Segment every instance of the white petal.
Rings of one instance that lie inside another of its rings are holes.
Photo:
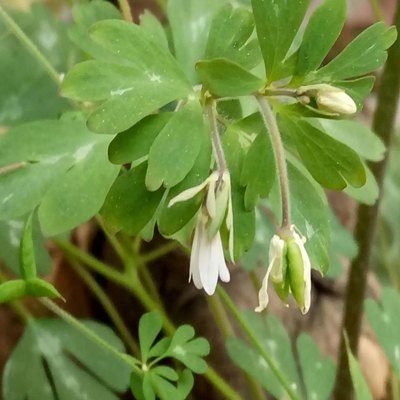
[[[296,244],[299,246],[302,257],[304,269],[304,273],[303,277],[305,286],[304,297],[304,306],[302,310],[303,314],[306,314],[309,310],[311,302],[311,263],[307,252],[304,246],[304,242],[302,238],[295,232],[293,234]]]
[[[228,206],[228,210],[226,218],[226,226],[229,232],[229,251],[231,259],[232,262],[236,262],[234,260],[234,236],[233,215],[233,210],[232,201],[231,190],[230,181],[229,183],[229,191]]]
[[[209,178],[206,179],[206,180],[199,185],[188,189],[182,192],[170,200],[168,207],[172,207],[175,203],[186,201],[192,198],[207,186],[209,182]]]
[[[199,272],[199,254],[202,236],[206,234],[201,219],[201,215],[199,214],[195,230],[194,238],[192,248],[190,260],[189,283],[193,277],[194,286],[198,289],[202,289],[202,285]]]
[[[272,259],[276,259],[272,265],[271,270],[271,278],[274,282],[278,283],[283,281],[283,251],[285,244],[284,240],[279,237],[278,235],[274,235],[270,243],[269,256],[270,263]]]
[[[219,269],[218,264],[218,258],[215,257],[215,254],[218,254],[217,242],[214,240],[210,241],[207,232],[204,232],[204,235],[202,235],[200,247],[199,258],[199,269],[201,282],[203,287],[207,294],[212,295],[215,291],[218,280]]]
[[[258,295],[259,299],[259,306],[255,308],[255,312],[261,312],[265,309],[267,308],[269,300],[268,291],[268,286],[269,276],[276,258],[273,258],[270,262],[268,269],[262,283],[262,286],[260,290]]]
[[[218,260],[219,274],[219,276],[222,282],[229,282],[230,280],[230,275],[228,267],[227,267],[223,251],[223,248],[220,233],[219,231],[214,239],[214,241],[218,242],[218,246],[217,243],[215,249],[217,249],[218,253],[214,255]]]

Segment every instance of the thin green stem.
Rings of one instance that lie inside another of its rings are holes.
[[[223,380],[211,367],[208,367],[207,371],[205,374],[206,378],[215,386],[226,399],[233,400],[243,400],[240,395],[235,392],[230,386],[230,385]]]
[[[140,350],[138,345],[128,329],[115,306],[105,292],[92,276],[81,264],[70,257],[66,257],[75,271],[82,279],[97,298],[109,316],[114,325],[121,335],[122,338],[136,357],[140,357]]]
[[[259,342],[254,334],[250,328],[233,302],[222,287],[218,284],[217,292],[220,296],[223,302],[227,307],[235,318],[238,323],[241,327],[257,350],[260,354],[265,360],[275,375],[278,380],[286,391],[289,396],[291,400],[301,400],[294,392],[290,384],[286,380],[284,376],[276,365],[274,361]]]
[[[289,190],[287,170],[284,150],[277,122],[270,105],[267,99],[260,94],[254,94],[259,104],[259,107],[265,123],[270,135],[272,144],[274,150],[276,161],[281,193],[282,213],[282,217],[281,232],[285,234],[290,234],[290,207]]]
[[[215,321],[216,321],[225,340],[231,337],[235,337],[235,334],[227,315],[218,293],[216,293],[212,296],[207,296],[207,301],[210,309]],[[247,374],[243,372],[244,377],[246,380],[254,400],[264,400],[264,394],[260,385],[254,378]]]
[[[155,250],[145,254],[140,255],[140,259],[139,257],[141,263],[148,263],[157,259],[163,256],[180,247],[179,243],[175,241],[171,241],[166,244],[162,246],[161,246]]]
[[[167,11],[167,1],[165,0],[155,0],[159,7],[165,12]]]
[[[34,319],[34,318],[20,300],[14,300],[10,302],[11,306],[20,318],[25,322]],[[6,282],[7,280],[5,276],[0,272],[0,284]]]
[[[371,206],[360,204],[357,213],[357,221],[354,234],[359,246],[358,256],[353,260],[349,271],[345,297],[345,301],[343,322],[341,331],[347,332],[352,353],[357,355],[364,305],[364,300],[368,274],[371,266],[372,252],[377,226],[380,201],[382,197],[384,179],[395,129],[395,122],[400,92],[400,40],[397,40],[388,52],[388,58],[382,74],[381,83],[378,95],[378,101],[373,123],[373,129],[382,140],[388,150],[380,163],[370,163],[370,168],[378,184],[380,195],[377,202]],[[353,398],[353,386],[349,369],[348,360],[345,342],[342,337],[341,343],[336,380],[333,393],[336,400],[349,400]],[[395,25],[398,31],[400,30],[400,1],[398,1],[395,19]]]
[[[218,293],[216,293],[212,296],[207,296],[207,301],[212,314],[224,338],[234,337],[235,335],[233,329],[229,320],[227,316]]]
[[[128,0],[118,0],[122,15],[124,20],[129,22],[133,22],[133,20],[130,6]]]
[[[53,80],[59,85],[61,81],[59,74],[44,56],[41,52],[37,47],[21,29],[16,23],[9,15],[0,5],[0,17],[10,29],[19,39],[22,43],[31,53],[37,60],[46,70]]]
[[[217,165],[218,171],[221,175],[228,170],[221,141],[219,133],[218,128],[215,109],[215,103],[213,100],[209,100],[208,104],[206,104],[205,109],[205,113],[207,117],[210,126],[211,132],[211,138],[212,142],[213,152]]]
[[[391,400],[400,400],[400,384],[399,379],[396,372],[392,370],[391,373],[390,386],[391,396]]]
[[[374,16],[376,21],[384,21],[384,16],[379,0],[369,0],[372,8],[373,10]]]
[[[39,298],[39,301],[47,308],[62,319],[90,338],[104,348],[113,354],[134,369],[136,373],[142,374],[143,372],[130,358],[116,349],[83,324],[68,313],[51,300],[47,298]]]
[[[249,272],[249,275],[253,285],[255,292],[258,293],[260,291],[261,287],[261,285],[258,277],[255,271],[256,270],[253,270]]]

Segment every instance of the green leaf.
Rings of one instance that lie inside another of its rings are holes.
[[[295,145],[304,164],[316,181],[325,187],[334,190],[341,190],[347,187],[347,182],[354,187],[362,187],[366,182],[366,173],[363,165],[358,155],[355,151],[324,133],[304,120],[285,118],[280,119],[280,129],[290,136]]]
[[[205,193],[199,193],[191,199],[183,202],[175,203],[172,207],[168,207],[170,200],[185,190],[196,186],[203,182],[208,176],[210,171],[211,157],[212,152],[210,132],[206,127],[206,133],[203,137],[201,149],[193,167],[183,181],[169,190],[168,195],[160,214],[158,221],[158,227],[161,234],[167,236],[171,236],[185,227],[196,214],[200,207]]]
[[[132,162],[134,166],[143,161],[147,160],[151,146],[158,135],[162,130],[173,115],[173,113],[161,113],[146,117],[128,130],[117,135],[110,144],[108,151],[109,158],[112,163],[119,164],[124,164]]]
[[[243,7],[238,7],[234,8],[230,3],[226,3],[218,10],[213,19],[208,37],[205,53],[205,58],[209,60],[217,58],[223,58],[228,59],[240,65],[245,69],[250,70],[259,65],[262,61],[262,57],[259,45],[257,39],[250,39],[254,29],[254,19],[251,11]]]
[[[56,290],[52,284],[41,279],[30,279],[26,281],[26,294],[36,297],[62,298],[61,294]]]
[[[160,189],[155,192],[149,192],[145,185],[145,177],[147,165],[148,164],[144,163],[120,175],[111,188],[105,200],[101,213],[107,225],[114,231],[122,230],[127,233],[134,235],[140,232],[152,218],[155,213],[164,193],[164,189]]]
[[[172,357],[182,362],[186,367],[199,374],[205,373],[207,369],[207,364],[201,357],[208,355],[210,351],[210,347],[208,341],[203,338],[194,338],[195,332],[191,326],[187,325],[183,325],[178,328],[173,337],[169,348],[165,356]]]
[[[243,96],[251,93],[261,88],[264,84],[263,80],[252,74],[241,67],[240,65],[228,60],[228,59],[219,58],[209,61],[199,61],[196,65],[196,70],[202,81],[209,89],[214,94],[226,97]]]
[[[269,262],[268,251],[271,239],[276,232],[276,228],[268,217],[264,213],[260,211],[256,208],[255,212],[256,220],[256,230],[253,244],[249,250],[245,252],[240,260],[240,264],[247,270],[251,271],[255,269],[259,264],[257,264],[261,261],[263,266],[267,266]]]
[[[395,28],[393,27],[386,29],[385,22],[381,21],[371,26],[355,38],[341,53],[325,66],[312,75],[312,80],[320,82],[324,81],[328,82],[332,80],[341,80],[362,75],[367,73],[373,71],[385,63],[387,56],[386,50],[393,44],[396,39],[397,35]]]
[[[154,390],[152,386],[151,378],[151,374],[150,373],[146,373],[143,380],[143,393],[146,400],[155,400],[156,398],[156,396]]]
[[[195,70],[195,63],[203,58],[210,26],[214,13],[225,0],[169,0],[167,4],[167,16],[171,27],[176,58],[193,85],[199,82]]]
[[[295,159],[290,158],[287,163],[290,199],[290,213],[292,222],[307,240],[305,247],[310,258],[312,267],[322,273],[326,272],[329,266],[328,248],[330,241],[330,235],[329,216],[327,210],[326,205],[310,179],[301,169],[301,164]],[[276,180],[269,197],[271,208],[275,215],[278,221],[281,221],[281,201],[279,184]]]
[[[136,372],[132,372],[131,374],[130,381],[130,388],[135,399],[138,400],[146,400],[143,389],[143,381],[142,377],[136,374]]]
[[[276,2],[275,0],[252,0],[253,10],[256,26],[258,38],[263,55],[268,81],[268,83],[284,78],[281,73],[283,70],[283,62],[299,29],[307,9],[308,4],[308,0],[296,0]]]
[[[22,234],[21,239],[19,261],[20,259],[20,269],[22,278],[25,280],[36,279],[36,264],[34,250],[32,234],[32,222],[33,212],[28,217],[25,224]]]
[[[346,18],[346,0],[326,0],[313,13],[304,32],[303,40],[300,47],[295,73],[298,76],[304,76],[308,73],[317,69],[325,58],[331,48],[334,44],[342,29]]]
[[[274,154],[269,136],[263,121],[260,119],[259,131],[257,136],[248,151],[244,160],[240,181],[242,186],[246,186],[245,200],[245,208],[249,211],[255,208],[257,204],[259,196],[266,197],[269,193],[275,181],[276,170]]]
[[[257,314],[251,311],[244,311],[242,314],[260,344],[271,357],[274,363],[296,394],[300,397],[300,382],[291,348],[290,340],[285,329],[274,315],[269,315],[267,319],[267,323]],[[266,361],[255,349],[238,338],[229,338],[226,342],[226,348],[229,356],[240,368],[260,382],[266,390],[279,399],[283,398],[285,391]]]
[[[26,223],[26,216],[20,219],[4,221],[0,221],[0,256],[2,260],[6,265],[15,275],[20,276],[20,264],[19,260],[20,242],[24,226]],[[33,219],[33,247],[37,268],[37,272],[42,275],[47,275],[51,269],[51,259],[48,252],[45,247],[45,243],[36,215]]]
[[[375,76],[367,76],[353,80],[339,81],[335,81],[331,82],[332,85],[341,89],[345,90],[346,92],[356,103],[358,112],[362,110],[363,106],[363,99],[372,91],[375,81]]]
[[[83,120],[61,120],[59,121],[40,121],[11,129],[0,137],[0,167],[22,163],[21,167],[0,175],[0,195],[4,200],[0,206],[0,219],[14,219],[31,211],[39,204],[39,220],[46,234],[53,235],[71,229],[92,217],[102,206],[107,192],[118,172],[118,168],[107,161],[107,147],[112,137],[96,135],[88,131]]]
[[[163,184],[167,188],[175,186],[185,178],[194,165],[202,144],[205,129],[202,110],[200,104],[197,100],[192,100],[183,106],[179,111],[174,114],[154,141],[150,149],[148,164],[149,164],[146,176],[146,186],[150,191],[154,191],[160,188]]]
[[[8,302],[24,297],[26,294],[26,282],[23,280],[10,280],[5,282],[0,285],[0,304],[3,303]]]
[[[154,371],[157,367],[149,371],[150,378],[153,388],[157,394],[160,399],[163,400],[177,399],[179,395],[176,387]],[[162,368],[161,366],[157,368]],[[176,371],[171,370],[174,372]]]
[[[150,350],[148,354],[148,358],[157,358],[164,355],[166,353],[170,346],[172,338],[166,337],[158,341]]]
[[[69,28],[68,33],[72,42],[93,58],[105,61],[115,61],[118,57],[115,55],[111,54],[101,46],[94,42],[89,36],[88,31],[91,25],[99,21],[111,19],[121,19],[121,15],[118,9],[114,5],[107,1],[101,0],[96,0],[88,2],[83,2],[75,3],[72,9],[72,15],[74,22]],[[119,62],[123,62],[121,58],[119,58]]]
[[[249,145],[252,141],[249,141],[247,132],[249,128],[244,122],[239,122],[238,124],[229,126],[222,139],[222,143],[231,179],[234,235],[234,256],[235,260],[240,258],[243,252],[251,248],[254,239],[255,231],[255,214],[254,210],[248,212],[245,207],[245,193],[246,189],[240,185],[240,179],[242,172],[245,155],[245,151],[241,144],[245,142]],[[242,127],[245,131],[241,131]]]
[[[36,320],[27,324],[26,330],[15,348],[5,367],[3,375],[3,395],[5,400],[80,400],[85,396],[89,399],[116,400],[120,397],[114,392],[123,392],[128,388],[130,369],[124,362],[117,358],[108,351],[64,321],[55,319]],[[121,341],[108,327],[92,321],[85,321],[85,325],[119,351],[124,352],[124,347]]]
[[[179,400],[184,400],[188,397],[191,392],[194,385],[194,378],[192,372],[188,369],[184,369],[186,370],[180,371],[178,373],[179,375],[179,379],[177,383],[177,387],[179,394]]]
[[[304,382],[306,389],[308,399],[321,400],[328,400],[332,391],[335,379],[336,373],[335,365],[331,359],[327,357],[321,358],[319,350],[317,346],[311,337],[303,333],[298,338],[296,344]]]
[[[372,400],[373,398],[371,394],[368,386],[359,364],[357,360],[352,353],[350,348],[349,341],[348,337],[346,333],[344,333],[345,337],[345,341],[349,363],[349,367],[354,389],[356,398],[358,400]]]
[[[383,142],[370,128],[359,122],[353,121],[325,119],[321,118],[318,121],[326,133],[335,139],[343,143],[354,150],[364,159],[376,162],[383,159],[386,150]]]
[[[172,381],[177,381],[179,378],[178,374],[175,371],[175,370],[170,367],[164,366],[157,366],[153,368],[152,367],[152,372],[155,374],[165,378]]]
[[[239,121],[243,118],[243,112],[241,102],[241,100],[237,99],[221,99],[221,101],[217,101],[216,108],[218,115],[219,115],[226,120],[231,123]]]
[[[140,348],[143,362],[146,363],[150,349],[160,332],[162,328],[163,322],[160,313],[157,311],[153,311],[144,315],[140,318],[139,325],[139,334]]]
[[[361,203],[370,205],[374,205],[379,196],[379,187],[375,178],[368,166],[364,164],[364,166],[366,173],[366,184],[360,188],[356,188],[349,186],[343,190],[348,195]]]
[[[45,118],[57,118],[59,114],[70,107],[67,101],[58,96],[58,86],[49,75],[47,71],[27,49],[20,39],[11,32],[7,24],[0,20],[0,57],[1,61],[0,70],[0,126],[15,126],[19,124]],[[7,9],[10,15],[52,66],[58,71],[65,71],[69,68],[74,51],[67,35],[67,25],[63,22],[55,19],[51,14],[49,9],[43,4],[32,2],[29,12],[23,12],[12,9]]]
[[[377,338],[389,361],[391,366],[399,378],[400,376],[400,322],[398,316],[398,312],[400,305],[400,297],[394,288],[384,287],[386,288],[382,288],[381,295],[380,304],[371,299],[366,299],[364,303],[367,317],[370,324]]]
[[[150,10],[145,10],[143,14],[140,17],[140,26],[144,29],[151,35],[152,39],[165,49],[169,50],[169,46],[167,37],[163,26],[156,16],[149,11]]]

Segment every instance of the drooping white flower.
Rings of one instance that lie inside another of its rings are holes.
[[[318,109],[329,113],[343,115],[351,115],[357,113],[357,106],[354,100],[342,89],[326,84],[317,84],[313,85],[303,86],[297,89],[297,95],[306,95],[315,97]]]
[[[307,313],[310,307],[311,299],[311,262],[304,246],[305,238],[300,236],[295,230],[293,224],[291,227],[291,235],[282,238],[277,235],[272,238],[269,251],[269,266],[262,283],[262,287],[259,292],[259,305],[255,310],[257,313],[263,311],[267,306],[269,301],[268,290],[268,283],[270,279],[273,282],[276,292],[283,302],[285,302],[289,293],[291,293],[299,305],[302,312]]]
[[[198,213],[193,242],[190,263],[189,283],[193,279],[194,286],[199,289],[203,288],[207,294],[212,295],[215,291],[219,277],[224,282],[229,282],[230,278],[229,271],[226,264],[220,232],[221,226],[224,220],[229,234],[229,250],[232,262],[234,261],[233,252],[233,214],[232,209],[230,175],[227,170],[221,176],[216,170],[203,182],[198,186],[188,189],[181,193],[170,201],[169,207],[178,202],[189,200],[202,190],[206,189],[205,197],[203,203]]]

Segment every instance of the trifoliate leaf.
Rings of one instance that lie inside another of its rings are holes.
[[[157,311],[153,311],[143,315],[140,319],[139,324],[139,333],[140,349],[142,357],[142,362],[146,363],[150,349],[161,330],[163,322],[160,313]]]

